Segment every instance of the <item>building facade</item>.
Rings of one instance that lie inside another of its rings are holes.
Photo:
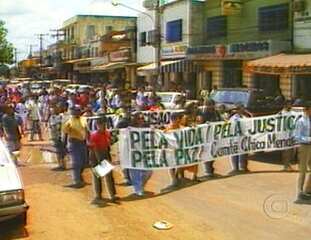
[[[199,73],[197,68],[191,62],[186,59],[186,49],[193,44],[199,44],[202,40],[202,26],[204,9],[204,2],[192,0],[177,0],[162,2],[160,9],[161,49],[160,57],[161,61],[161,73],[162,77],[161,90],[176,90],[181,86],[188,90],[193,97],[196,95],[196,78]],[[154,63],[144,67],[139,68],[139,73],[144,74],[148,76],[152,75],[156,77],[157,72],[155,68],[155,48],[151,46],[155,39],[153,39],[154,35],[155,14],[151,12],[145,12],[148,14],[142,14],[138,19],[138,62],[145,63],[152,61]]]
[[[130,52],[129,62],[136,62],[135,48],[136,34],[136,17],[95,15],[77,15],[65,21],[61,30],[63,31],[64,38],[59,45],[59,54],[63,62],[63,66],[62,69],[66,69],[66,76],[76,82],[87,82],[110,81],[116,78],[110,79],[114,74],[114,70],[102,67],[101,69],[95,67],[106,65],[110,63],[109,54],[113,51],[117,51],[123,48],[128,48]],[[127,78],[125,74],[119,74],[120,78]]]
[[[251,73],[245,70],[247,62],[251,60],[273,55],[283,52],[290,52],[292,49],[292,24],[291,1],[287,0],[248,0],[250,1],[236,0],[229,1],[223,0],[210,0],[206,2],[202,34],[204,38],[201,44],[189,47],[187,51],[188,58],[201,64],[204,70],[204,74],[197,84],[200,89],[211,90],[212,86],[225,87],[240,87],[242,86],[264,88],[272,92],[277,90],[280,86],[280,78],[270,74]],[[289,89],[283,88],[284,94],[288,94]]]

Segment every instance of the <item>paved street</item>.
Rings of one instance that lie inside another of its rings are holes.
[[[170,182],[166,171],[155,172],[146,189],[154,193],[143,199],[138,199],[131,196],[132,189],[119,184],[123,182],[119,171],[115,174],[118,184],[117,190],[121,200],[119,205],[109,204],[104,208],[97,208],[89,205],[92,195],[91,185],[81,190],[72,190],[61,187],[70,182],[70,172],[55,173],[49,170],[54,165],[45,163],[38,146],[28,146],[23,150],[22,157],[26,163],[25,167],[20,168],[26,187],[26,198],[30,206],[28,226],[24,229],[16,229],[15,222],[0,225],[0,239],[62,240],[71,239],[199,239],[229,240],[238,239],[256,240],[266,239],[277,240],[282,239],[304,240],[310,238],[311,206],[305,205],[296,205],[292,203],[295,193],[296,173],[288,173],[280,172],[282,165],[269,163],[273,162],[277,163],[276,156],[261,156],[255,161],[250,162],[251,174],[230,177],[223,177],[194,185],[186,184],[184,188],[163,195],[159,194],[160,190]],[[153,229],[152,224],[159,220],[167,220],[175,226],[170,230],[160,231]],[[227,160],[223,159],[216,163],[217,172],[222,175],[226,173],[229,168]],[[86,181],[91,183],[89,169],[85,173]]]

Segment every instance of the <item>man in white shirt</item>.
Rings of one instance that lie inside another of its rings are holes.
[[[41,117],[40,114],[40,109],[37,96],[36,95],[33,99],[33,101],[28,104],[27,108],[29,112],[28,116],[31,123],[31,130],[30,137],[30,141],[33,141],[34,139],[34,135],[37,134],[40,141],[43,141],[42,136],[40,124]]]

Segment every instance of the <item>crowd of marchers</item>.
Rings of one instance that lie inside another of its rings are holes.
[[[9,89],[5,87],[0,88],[1,134],[9,152],[14,158],[22,146],[21,141],[23,137],[31,142],[49,139],[57,158],[57,167],[50,170],[57,171],[66,171],[69,164],[64,157],[69,154],[72,172],[72,183],[64,186],[75,189],[83,188],[86,184],[83,177],[83,170],[89,166],[92,170],[94,197],[91,203],[100,206],[105,205],[105,201],[102,197],[104,182],[112,202],[118,201],[114,176],[112,171],[102,178],[96,172],[93,168],[105,160],[112,164],[119,159],[113,159],[111,153],[111,147],[117,140],[117,130],[129,127],[143,128],[150,127],[141,111],[157,111],[166,109],[157,93],[152,89],[147,93],[142,86],[133,97],[132,91],[119,90],[103,84],[102,87],[68,92],[63,88],[43,89],[38,93],[32,93],[31,89],[18,87],[14,89]],[[186,94],[180,94],[174,101],[172,108],[181,111],[172,113],[169,124],[160,128],[166,132],[186,127],[190,127],[209,122],[226,121],[237,121],[243,118],[247,118],[251,115],[241,104],[237,104],[232,111],[228,112],[224,106],[215,107],[215,102],[207,97],[201,103],[195,102],[187,102]],[[281,151],[281,155],[285,171],[292,171],[293,167],[291,165],[297,157],[300,171],[297,186],[297,202],[311,200],[311,176],[305,181],[306,175],[311,168],[311,105],[299,101],[299,106],[304,107],[304,116],[297,123],[297,131],[295,131],[295,138],[300,147]],[[198,165],[168,170],[172,182],[162,191],[171,191],[183,185],[185,178],[191,176],[189,180],[196,182],[217,177],[215,174],[214,161],[207,161],[202,166]],[[134,194],[141,198],[145,193],[144,188],[147,182],[152,176],[152,170],[122,169],[125,185],[133,186]],[[230,157],[231,167],[228,171],[229,176],[250,172],[247,154],[243,154]],[[107,117],[110,113],[116,115],[118,119],[113,129],[107,127]],[[293,104],[288,100],[279,114],[290,113]],[[205,175],[199,178],[198,174],[199,167],[203,167]],[[91,117],[94,121],[88,121]],[[17,158],[15,164],[19,164]]]

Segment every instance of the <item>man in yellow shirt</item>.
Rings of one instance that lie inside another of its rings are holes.
[[[88,136],[87,124],[85,120],[81,116],[81,110],[77,107],[71,108],[71,116],[69,120],[63,125],[63,132],[67,137],[69,145],[69,153],[71,157],[72,162],[73,176],[73,184],[68,185],[65,187],[77,188],[81,188],[85,186],[85,184],[82,178],[82,173],[85,165],[87,161],[87,147],[86,143]]]

